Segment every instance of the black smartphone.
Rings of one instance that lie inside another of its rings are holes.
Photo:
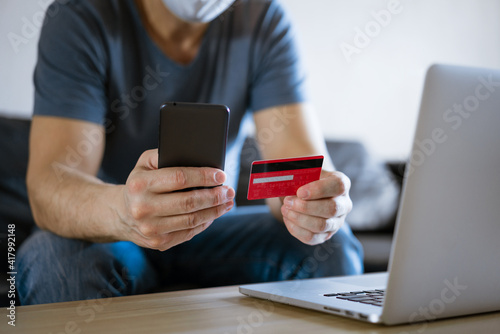
[[[229,122],[229,108],[224,105],[193,103],[169,102],[162,105],[160,109],[159,161],[158,168],[171,167],[212,167],[224,170]]]

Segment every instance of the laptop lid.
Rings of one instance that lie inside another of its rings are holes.
[[[382,317],[382,321],[387,324],[409,323],[490,311],[500,310],[500,82],[500,70],[434,65],[428,71],[426,78],[412,154],[406,170],[406,177],[391,256],[388,283]]]

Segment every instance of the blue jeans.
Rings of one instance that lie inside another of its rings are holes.
[[[354,274],[363,273],[362,248],[346,223],[329,241],[313,247],[302,243],[289,234],[284,225],[276,221],[265,207],[254,206],[235,209],[217,220],[206,230],[189,241],[163,252],[142,248],[130,242],[94,243],[60,237],[50,232],[38,230],[23,244],[18,253],[18,274],[17,285],[20,301],[24,305],[90,299],[148,293],[173,286],[190,285],[201,287],[242,284],[247,283]]]

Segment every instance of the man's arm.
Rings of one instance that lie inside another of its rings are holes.
[[[352,208],[352,203],[349,197],[350,180],[342,173],[336,171],[326,149],[326,145],[316,116],[312,108],[305,104],[291,104],[262,110],[255,113],[254,118],[256,126],[256,136],[258,144],[264,159],[271,159],[322,154],[325,158],[320,180],[299,188],[296,196],[290,196],[283,198],[272,198],[267,201],[273,215],[278,219],[284,221],[290,233],[303,242],[309,244],[317,244],[328,240],[343,224],[346,216]]]
[[[172,192],[183,188],[216,186],[224,182],[225,174],[217,169],[209,168],[172,168],[158,169],[157,150],[145,151],[128,178],[126,185],[113,185],[104,183],[96,177],[103,156],[105,139],[103,127],[92,123],[55,117],[33,116],[30,140],[30,154],[27,177],[28,193],[35,221],[40,227],[65,237],[104,242],[122,240],[130,240],[143,247],[164,250],[188,240],[208,227],[212,221],[229,210],[233,205],[234,190],[225,186],[186,192]]]

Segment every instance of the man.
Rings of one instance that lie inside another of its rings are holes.
[[[260,149],[265,159],[321,154],[328,155],[312,111],[305,103],[303,83],[290,25],[280,6],[274,1],[230,0],[69,0],[50,7],[39,44],[39,58],[35,73],[36,95],[30,142],[30,157],[27,179],[29,197],[36,223],[41,229],[25,242],[19,254],[19,295],[23,305],[145,293],[169,284],[190,283],[207,286],[358,273],[362,271],[361,248],[344,221],[352,206],[348,193],[350,184],[346,176],[335,170],[327,157],[320,180],[304,186],[293,196],[268,201],[268,209],[233,209],[240,149],[245,136],[244,123],[253,116],[257,135],[265,133],[267,140],[261,142]],[[231,112],[226,173],[212,168],[157,168],[158,108],[167,100],[227,104]],[[215,186],[222,183],[226,185],[209,189],[175,192],[183,188]]]

